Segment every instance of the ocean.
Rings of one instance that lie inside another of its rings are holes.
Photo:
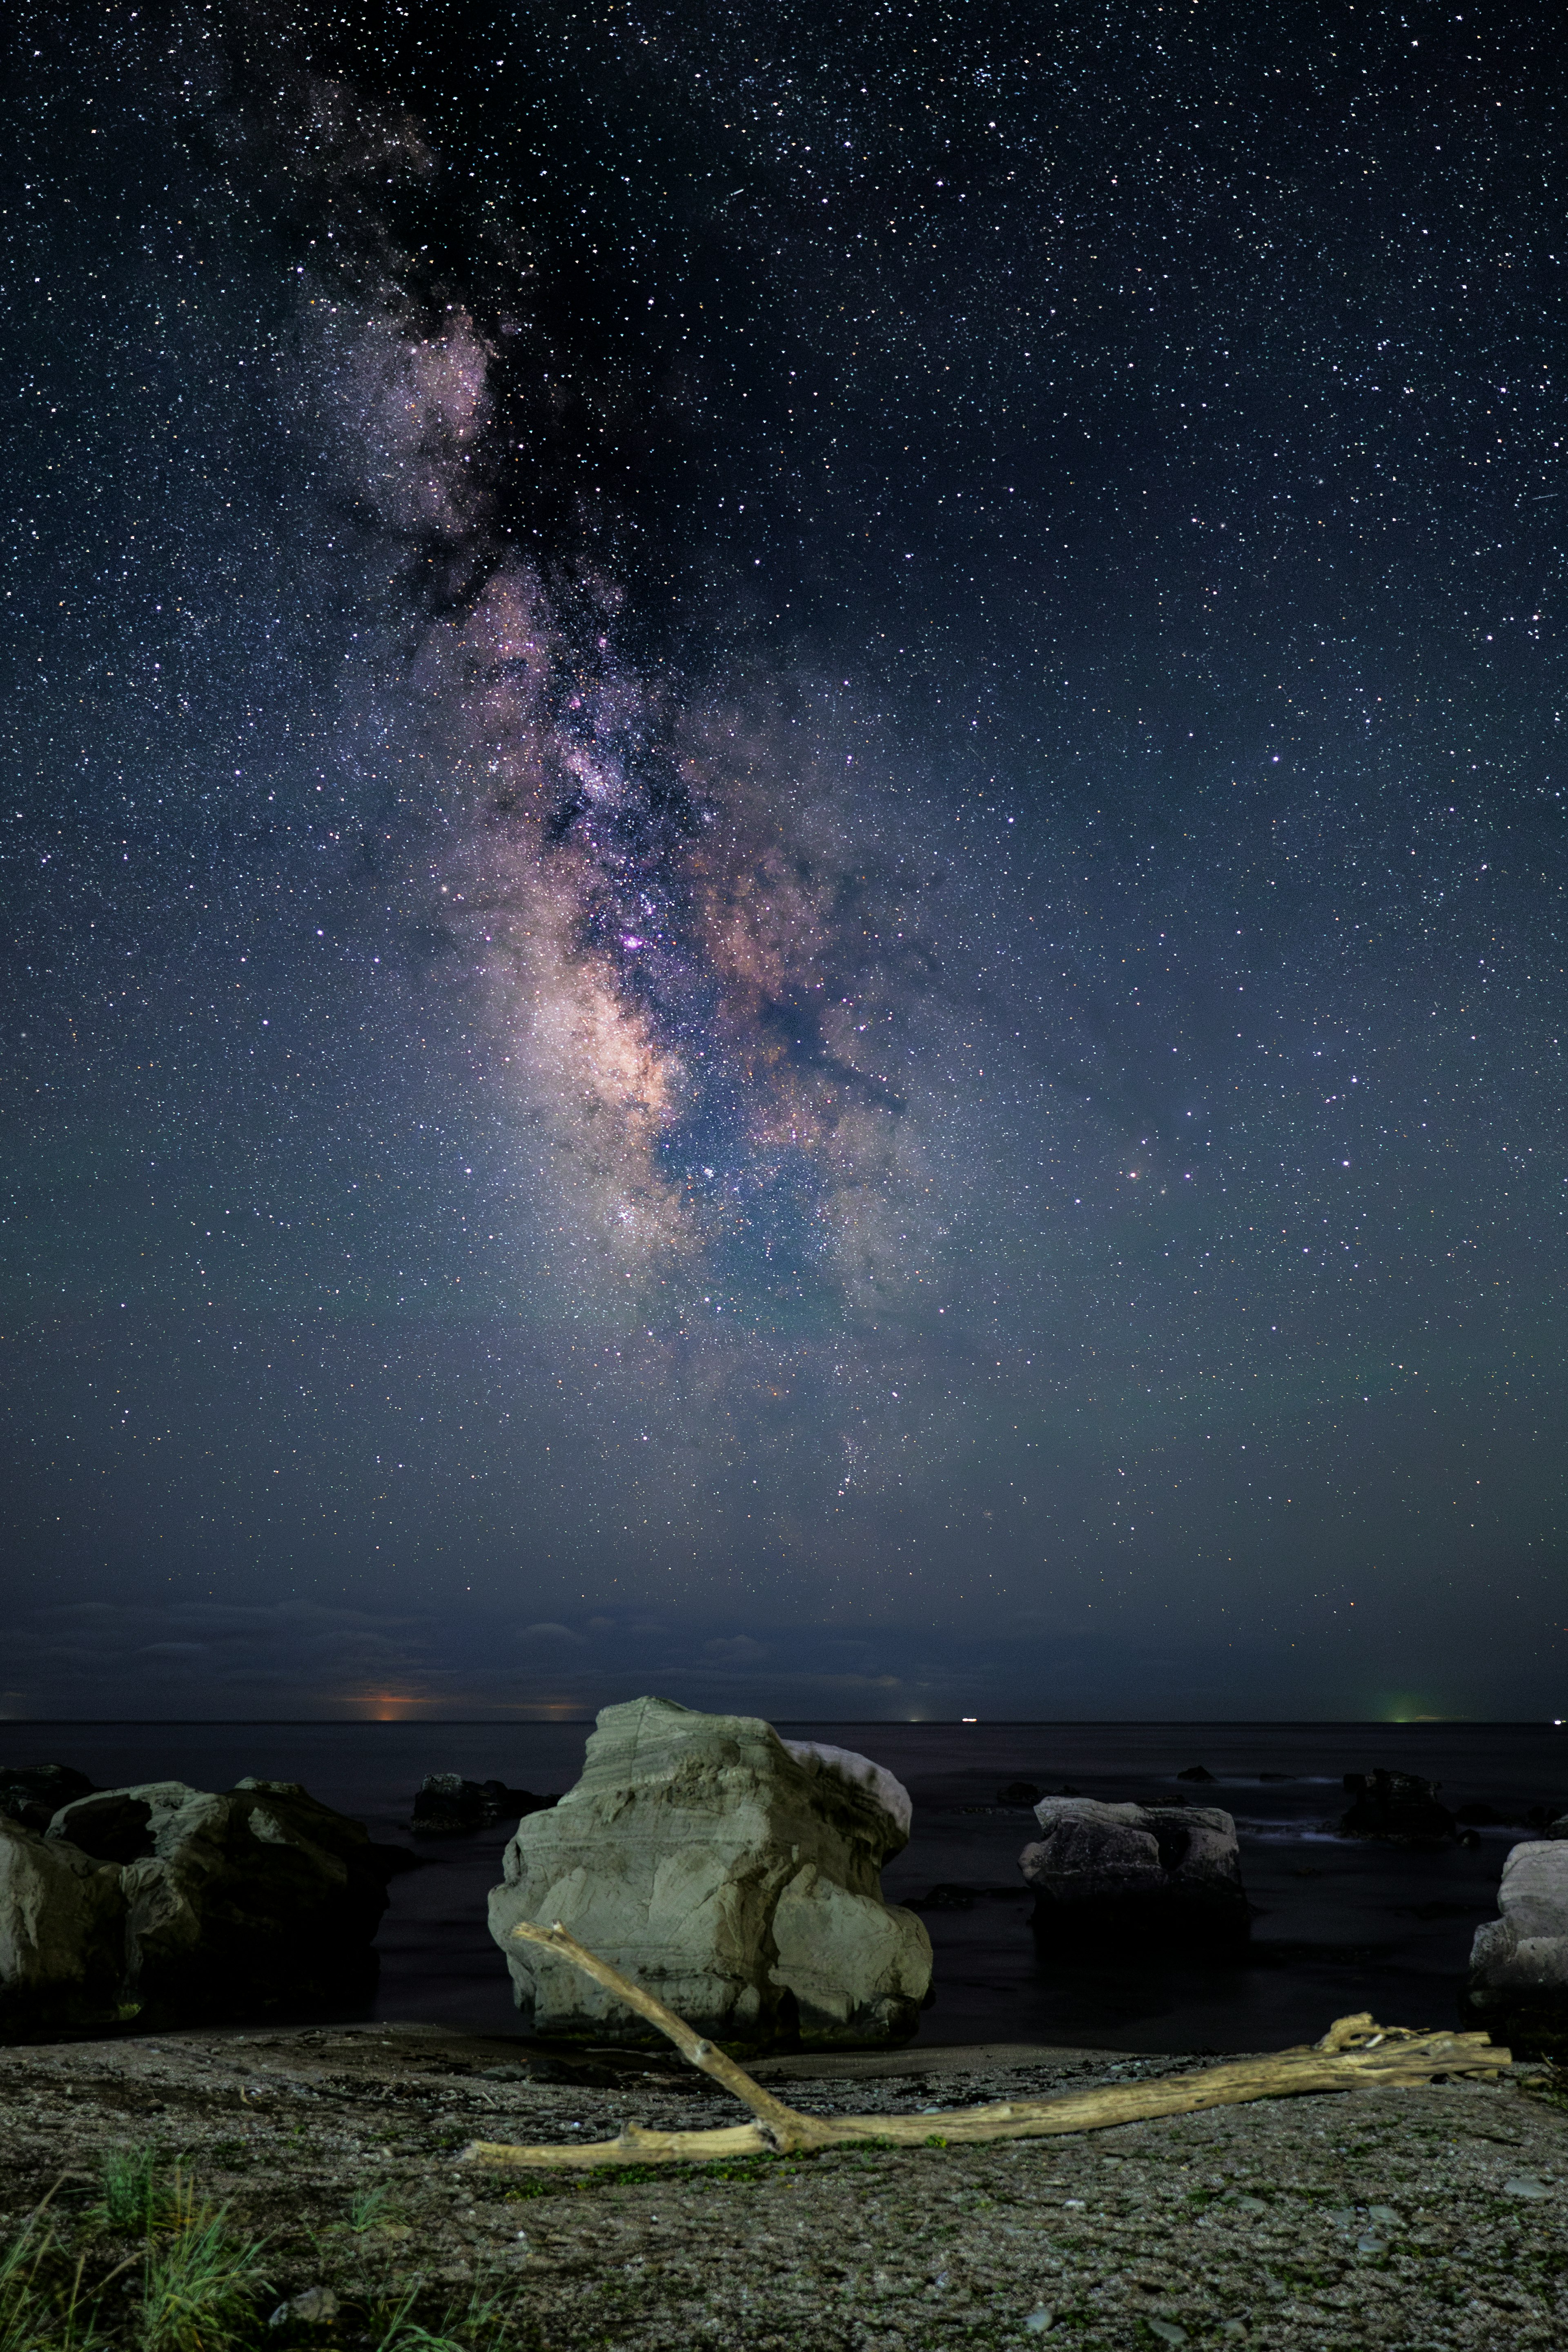
[[[1478,1845],[1416,1853],[1337,1837],[1344,1773],[1384,1766],[1440,1781],[1448,1806],[1479,1803],[1519,1822],[1533,1805],[1568,1811],[1568,1729],[1542,1724],[778,1724],[783,1736],[828,1741],[871,1756],[904,1780],[915,1802],[911,1843],[883,1874],[888,1898],[909,1903],[942,1885],[968,1906],[923,1909],[936,1951],[936,2001],[922,2018],[921,2038],[934,2044],[1024,2042],[1151,2052],[1258,2050],[1313,2039],[1338,2015],[1368,2009],[1385,2024],[1451,2024],[1475,1926],[1491,1915],[1505,1853],[1527,1830],[1483,1826]],[[380,1979],[366,2015],[508,2033],[520,2031],[503,1961],[486,1930],[486,1902],[510,1826],[455,1840],[413,1840],[407,1828],[413,1793],[427,1772],[452,1771],[543,1791],[562,1790],[577,1779],[591,1723],[0,1723],[0,1764],[68,1763],[108,1788],[167,1777],[220,1790],[246,1775],[301,1781],[314,1796],[419,1853],[424,1866],[395,1877],[379,1938]],[[999,1790],[1016,1780],[1113,1801],[1169,1801],[1179,1792],[1235,1815],[1254,1921],[1250,1950],[1234,1963],[1061,1966],[1038,1955],[1016,1856],[1036,1832],[1028,1808],[998,1803]],[[1216,1776],[1210,1787],[1176,1778],[1196,1764]]]

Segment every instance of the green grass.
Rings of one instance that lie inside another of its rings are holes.
[[[350,2206],[349,2227],[357,2233],[362,2233],[371,2229],[385,2216],[390,2192],[386,2186],[379,2185],[355,2193]]]
[[[256,2298],[267,2284],[261,2271],[263,2242],[235,2240],[226,2229],[227,2208],[213,2209],[197,2201],[194,2180],[176,2170],[172,2193],[174,2218],[166,2236],[148,2239],[143,2267],[142,2308],[139,2337],[143,2352],[225,2352],[252,2332],[256,2319]]]
[[[126,2234],[139,2234],[169,2225],[173,2214],[173,2190],[161,2174],[158,2153],[150,2147],[141,2146],[109,2150],[100,2165],[100,2199],[91,2216],[107,2228]]]
[[[179,2162],[166,2171],[146,2149],[117,2150],[102,2165],[101,2201],[82,2216],[81,2250],[64,2248],[65,2221],[57,2229],[48,2197],[0,2247],[0,2352],[260,2352],[269,2342],[329,2350],[329,2330],[290,2324],[279,2339],[269,2336],[265,2314],[275,2291],[263,2268],[267,2243],[234,2228],[230,2207],[204,2200],[194,2177]],[[544,2352],[542,2336],[520,2307],[510,2283],[483,2275],[455,2298],[437,2299],[423,2279],[367,2302],[350,2295],[355,2343],[371,2352]],[[359,2233],[373,2229],[388,2206],[389,2189],[379,2184],[352,2197],[349,2227]],[[98,2273],[117,2249],[97,2256],[105,2231],[135,2240],[135,2249],[101,2276]],[[112,2306],[103,2304],[107,2288],[119,2284]],[[111,2325],[100,2325],[100,2308],[112,2313]]]
[[[53,2232],[45,2218],[47,2198],[26,2219],[10,2244],[0,2249],[0,2352],[90,2352],[99,2340],[97,2328],[97,2302],[103,2283],[93,2295],[83,2294],[86,2255],[79,2258],[73,2272],[66,2276],[57,2254]]]
[[[418,2290],[411,2289],[395,2304],[382,2304],[371,2315],[371,2333],[375,2340],[375,2352],[481,2352],[481,2347],[499,2347],[516,2325],[516,2298],[497,2294],[481,2276],[476,2278],[465,2302],[452,2302],[428,2328],[411,2317]]]

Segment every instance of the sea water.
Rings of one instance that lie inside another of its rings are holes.
[[[1482,1827],[1479,1844],[1417,1853],[1339,1837],[1343,1773],[1383,1766],[1438,1780],[1449,1807],[1479,1802],[1521,1821],[1532,1805],[1568,1811],[1568,1729],[1541,1724],[779,1724],[781,1734],[855,1748],[888,1767],[909,1788],[915,1806],[910,1845],[883,1874],[888,1898],[909,1903],[944,1888],[942,1906],[922,1908],[936,1952],[936,2000],[922,2020],[921,2039],[935,2043],[1019,2042],[1147,2051],[1252,2051],[1315,2038],[1333,2017],[1365,2008],[1387,2024],[1451,2024],[1475,1926],[1492,1915],[1503,1858],[1525,1830]],[[246,1775],[301,1781],[314,1796],[418,1853],[423,1866],[392,1880],[371,2015],[508,2033],[520,2031],[503,1960],[486,1929],[486,1900],[511,1824],[457,1839],[413,1840],[408,1828],[413,1793],[427,1772],[452,1771],[547,1792],[568,1788],[580,1772],[589,1723],[0,1723],[0,1764],[68,1763],[105,1788],[165,1778],[220,1790]],[[1076,1968],[1037,1949],[1017,1855],[1037,1832],[1028,1808],[998,1801],[1006,1784],[1019,1780],[1105,1800],[1218,1804],[1236,1817],[1254,1927],[1249,1949],[1233,1964],[1165,1964],[1134,1951]],[[1200,1763],[1215,1780],[1194,1785],[1177,1775]]]

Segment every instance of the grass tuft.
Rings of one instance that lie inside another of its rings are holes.
[[[172,2189],[173,2224],[165,2238],[149,2241],[144,2263],[143,2300],[140,2337],[142,2352],[225,2352],[253,2329],[257,2292],[267,2285],[260,2268],[264,2247],[262,2241],[238,2242],[226,2231],[227,2207],[214,2209],[197,2202],[194,2181],[176,2170]]]
[[[96,2297],[84,2299],[82,2290],[85,2257],[80,2258],[68,2280],[60,2277],[52,2230],[44,2218],[47,2198],[26,2219],[16,2237],[0,2250],[0,2352],[91,2352],[99,2343]]]
[[[440,2314],[434,2327],[427,2327],[410,2317],[418,2290],[411,2288],[396,2305],[382,2307],[376,2322],[374,2352],[473,2352],[483,2344],[499,2345],[515,2321],[515,2298],[493,2293],[482,2278],[476,2280],[465,2305],[454,2301]]]
[[[382,2218],[389,2200],[390,2192],[386,2185],[379,2185],[355,2193],[350,2201],[349,2226],[354,2232],[362,2233],[372,2228]]]
[[[174,2215],[172,2190],[160,2174],[157,2153],[150,2147],[139,2146],[109,2150],[103,2157],[100,2168],[101,2198],[91,2217],[110,2229],[128,2234],[148,2232],[172,2224]]]

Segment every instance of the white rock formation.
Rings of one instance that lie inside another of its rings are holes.
[[[819,1765],[871,1791],[895,1822],[907,1843],[913,1814],[912,1801],[905,1788],[890,1771],[861,1754],[825,1743],[788,1741],[781,1742],[790,1755],[809,1766],[814,1759]]]
[[[490,1895],[490,1930],[507,1956],[518,2003],[547,2033],[638,2034],[647,2030],[582,1975],[543,1951],[507,1940],[516,1919],[557,1922],[715,2038],[758,2042],[798,2026],[806,2042],[883,2040],[913,2032],[932,1976],[929,1937],[915,1915],[882,1900],[879,1870],[907,1841],[909,1798],[896,1781],[866,1759],[827,1748],[793,1754],[763,1720],[700,1714],[647,1696],[601,1712],[588,1745],[582,1778],[552,1810],[525,1818],[505,1853],[506,1883]]]
[[[1482,2028],[1523,2055],[1568,2055],[1568,1841],[1553,1838],[1514,1845],[1505,1860],[1498,1899],[1500,1917],[1476,1929],[1464,2001],[1466,2025]]]

